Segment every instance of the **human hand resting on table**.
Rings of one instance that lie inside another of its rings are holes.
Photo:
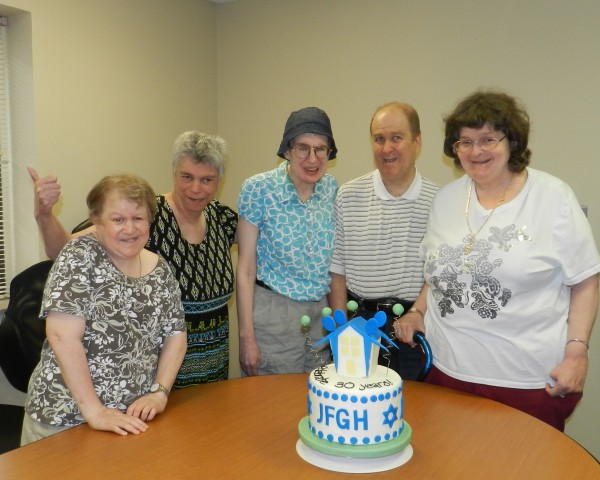
[[[167,395],[163,392],[160,391],[155,393],[150,393],[135,400],[127,409],[127,414],[145,421],[150,421],[154,419],[156,415],[163,412],[166,407],[168,399]]]
[[[139,418],[128,414],[123,413],[113,408],[109,408],[102,405],[90,412],[87,412],[84,416],[89,426],[96,430],[111,431],[120,435],[126,435],[129,433],[137,434],[145,432],[149,426]]]

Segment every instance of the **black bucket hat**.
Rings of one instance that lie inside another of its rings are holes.
[[[310,133],[324,135],[329,138],[331,151],[329,155],[329,160],[335,159],[338,151],[334,140],[329,117],[324,111],[316,107],[308,107],[291,113],[286,123],[282,140],[277,155],[285,159],[284,153],[288,148],[291,140],[296,137],[303,134]]]

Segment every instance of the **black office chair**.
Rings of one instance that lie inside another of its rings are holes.
[[[71,232],[72,234],[77,233],[88,228],[93,225],[93,224],[89,218],[81,222],[76,226],[75,226]]]
[[[33,370],[39,361],[43,343],[46,337],[45,328],[45,321],[39,319],[39,315],[43,291],[49,271],[52,265],[52,261],[48,260],[36,264],[28,268],[14,277],[10,284],[10,294],[9,303],[3,319],[0,323],[0,367],[10,384],[16,389],[23,392],[27,392],[28,383]],[[11,405],[0,405],[0,454],[19,447],[24,412],[23,407]]]
[[[11,282],[9,304],[5,313],[4,321],[0,323],[0,366],[8,380],[17,389],[26,393],[30,376],[39,361],[41,348],[46,337],[45,328],[45,321],[39,319],[41,303],[44,287],[52,264],[52,260],[46,260],[32,266],[15,276]],[[72,234],[92,226],[91,220],[85,219],[73,229]]]

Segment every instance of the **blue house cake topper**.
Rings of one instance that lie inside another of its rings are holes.
[[[377,312],[374,317],[368,320],[358,316],[348,320],[345,313],[341,310],[336,310],[333,314],[324,316],[322,322],[325,329],[330,333],[314,345],[315,348],[329,341],[333,356],[336,370],[339,375],[350,377],[368,377],[376,370],[379,348],[389,351],[379,340],[383,337],[389,345],[398,348],[390,338],[379,329],[386,323],[386,313],[381,311]]]

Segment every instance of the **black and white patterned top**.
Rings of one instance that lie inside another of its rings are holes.
[[[172,209],[163,195],[157,196],[158,210],[156,216],[150,227],[150,236],[146,248],[159,254],[167,260],[180,286],[187,327],[187,352],[173,387],[175,389],[208,382],[227,379],[229,367],[229,318],[227,304],[233,293],[235,281],[230,249],[235,239],[238,217],[235,211],[214,199],[203,209],[207,227],[205,238],[200,243],[191,243],[186,240],[180,229]]]
[[[187,242],[181,232],[172,210],[164,196],[157,196],[158,210],[155,220],[151,225],[150,236],[146,248],[163,256],[170,264],[179,283],[184,301],[205,302],[218,301],[223,305],[232,296],[235,282],[230,250],[235,238],[238,217],[235,211],[215,200],[209,203],[204,210],[207,226],[206,238],[197,244]]]
[[[137,398],[148,393],[154,378],[163,342],[167,337],[186,331],[178,284],[165,260],[161,258],[152,272],[140,278],[127,277],[115,267],[106,251],[93,235],[89,234],[72,240],[64,247],[51,270],[42,301],[41,316],[45,317],[51,310],[85,319],[85,329],[82,341],[86,354],[92,381],[100,401],[108,407],[124,411]],[[36,421],[55,426],[72,426],[85,422],[64,380],[54,352],[46,340],[43,346],[40,360],[31,377],[26,404],[26,412]]]

